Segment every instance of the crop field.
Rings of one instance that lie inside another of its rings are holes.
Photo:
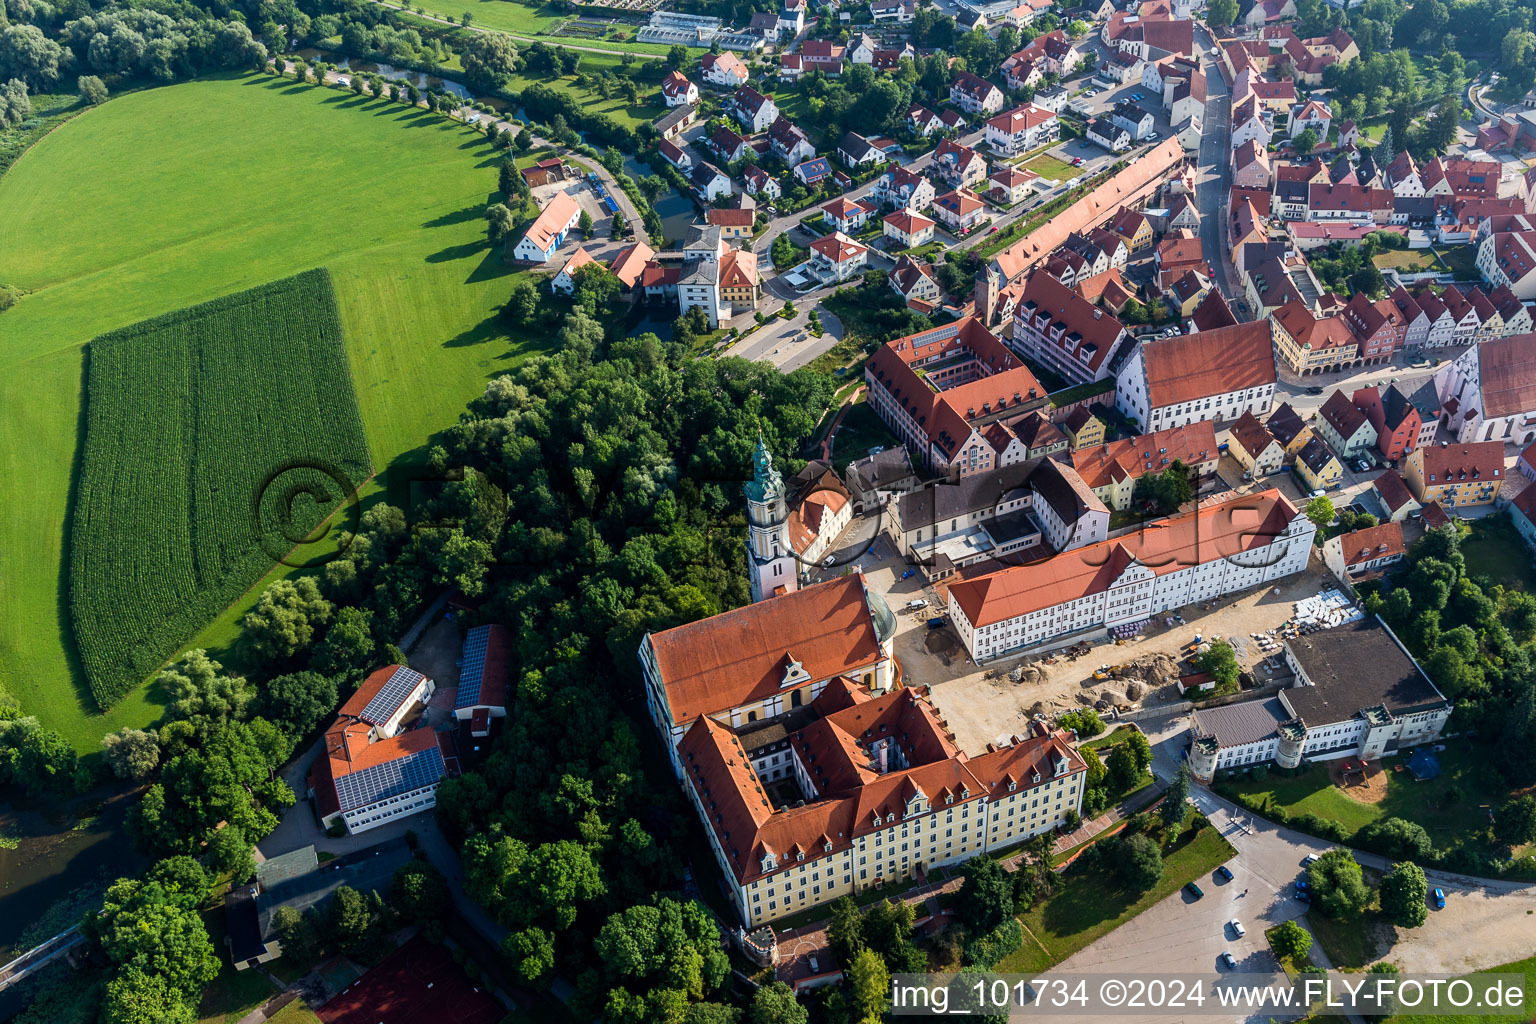
[[[75,503],[71,511],[70,604],[74,637],[95,699],[109,708],[256,581],[372,475],[369,454],[350,374],[333,289],[325,270],[312,271],[102,335],[87,347],[86,431]]]
[[[322,266],[331,273],[346,351],[375,477],[362,498],[404,501],[405,481],[424,465],[434,431],[445,429],[488,380],[548,345],[547,337],[508,337],[496,314],[518,272],[500,262],[486,240],[482,212],[495,187],[498,156],[483,137],[422,110],[246,73],[127,94],[79,114],[24,154],[0,179],[0,280],[23,291],[21,301],[0,316],[0,652],[0,684],[83,751],[95,751],[104,732],[149,722],[161,713],[153,687],[137,687],[105,713],[99,712],[74,646],[68,604],[69,516],[85,424],[85,344],[98,335]],[[189,642],[224,655],[238,622],[272,572]]]

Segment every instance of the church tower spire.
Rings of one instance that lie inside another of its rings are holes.
[[[752,600],[756,602],[781,592],[791,592],[797,589],[798,563],[790,547],[787,506],[782,475],[774,468],[771,454],[760,434],[753,455],[754,477],[746,486],[750,582]]]

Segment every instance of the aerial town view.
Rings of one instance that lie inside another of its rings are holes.
[[[914,1015],[982,1019],[1536,1021],[1536,0],[0,0],[0,1021],[37,1024],[875,1024]],[[1389,995],[1334,1003],[1340,977]]]

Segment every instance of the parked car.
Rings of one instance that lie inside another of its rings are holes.
[[[945,620],[943,616],[938,616],[927,619],[927,628],[932,629],[942,628],[945,624]]]
[[[1312,395],[1322,395],[1324,390],[1321,386],[1312,386],[1307,388],[1307,394]]]
[[[1306,890],[1297,889],[1294,894],[1295,899],[1305,904],[1310,904],[1310,893]]]
[[[1314,489],[1307,495],[1308,499],[1314,499],[1323,497],[1325,492],[1321,489]],[[1310,855],[1310,859],[1307,863],[1316,859],[1316,855]]]
[[[1367,472],[1371,468],[1370,464],[1367,460],[1361,459],[1356,463],[1358,471],[1363,472]]]
[[[1230,951],[1224,951],[1220,957],[1221,962],[1230,970],[1236,970],[1236,963],[1235,959]]]
[[[1237,937],[1241,938],[1245,936],[1245,928],[1237,918],[1229,920],[1228,925],[1236,935]]]
[[[1310,880],[1304,877],[1296,880],[1295,886],[1298,891],[1306,891],[1310,889]]]
[[[830,567],[834,565],[836,561],[836,555],[829,555],[824,559],[822,563],[824,567]]]
[[[1446,904],[1445,896],[1442,889],[1438,888],[1432,889],[1432,896],[1436,909],[1444,909]]]
[[[1303,858],[1302,863],[1305,866],[1309,866],[1320,859],[1320,854],[1314,853],[1310,853]],[[1313,491],[1309,497],[1318,497],[1322,496],[1322,491]]]
[[[1186,884],[1186,890],[1193,898],[1198,899],[1203,898],[1204,892],[1194,881]]]
[[[1233,874],[1229,868],[1225,865],[1221,865],[1214,872],[1216,876],[1226,881],[1231,881],[1233,878]]]
[[[926,599],[919,598],[909,601],[906,606],[910,610],[917,610],[926,608],[928,603]]]

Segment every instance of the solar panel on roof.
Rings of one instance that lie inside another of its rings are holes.
[[[399,666],[376,695],[366,705],[360,716],[363,720],[376,725],[383,724],[404,704],[408,697],[425,678],[423,674],[403,666]]]
[[[486,651],[491,627],[487,625],[476,627],[468,632],[464,645],[455,708],[474,707],[478,702],[482,684]]]
[[[444,761],[440,749],[435,745],[430,748],[402,758],[376,765],[338,778],[335,783],[340,808],[344,811],[354,810],[400,794],[425,787],[441,779],[445,772]]]

